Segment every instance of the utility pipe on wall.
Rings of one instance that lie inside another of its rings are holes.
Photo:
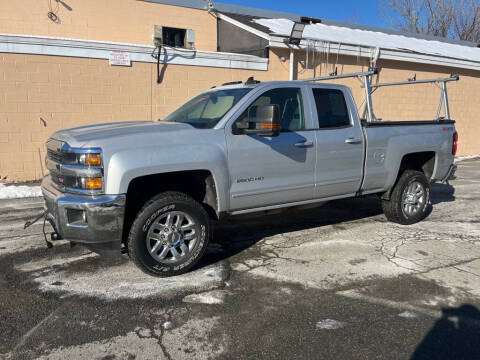
[[[290,73],[289,78],[290,80],[294,80],[294,69],[295,57],[294,50],[292,47],[290,50],[290,61],[289,59],[290,65]]]

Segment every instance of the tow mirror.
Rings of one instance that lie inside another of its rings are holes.
[[[241,129],[242,133],[247,134],[255,134],[267,137],[274,137],[279,135],[280,131],[279,106],[271,103],[267,105],[259,105],[250,107],[248,113],[248,120],[237,124],[237,128]]]

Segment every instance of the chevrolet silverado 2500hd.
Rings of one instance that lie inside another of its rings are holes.
[[[360,119],[350,89],[344,86],[303,81],[267,82],[248,81],[244,84],[230,84],[212,89],[197,96],[160,121],[126,122],[77,127],[56,132],[48,141],[46,163],[50,173],[43,179],[42,188],[46,203],[47,219],[54,227],[55,237],[82,244],[100,253],[109,255],[127,252],[136,265],[150,275],[161,276],[179,275],[192,268],[204,254],[210,237],[210,223],[225,216],[297,206],[343,198],[372,194],[380,195],[386,217],[395,223],[410,224],[423,220],[429,201],[429,186],[432,182],[446,180],[455,170],[453,163],[457,139],[453,120],[439,118],[432,121],[408,122],[369,121]]]

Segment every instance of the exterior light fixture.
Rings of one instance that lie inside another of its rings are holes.
[[[295,22],[292,28],[292,30],[290,36],[286,41],[288,44],[295,45],[299,45],[301,40],[302,40],[303,34],[306,24],[301,22]]]

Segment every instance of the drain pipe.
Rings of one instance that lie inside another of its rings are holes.
[[[289,80],[294,80],[294,62],[295,58],[294,49],[292,48],[290,48],[290,71]]]

